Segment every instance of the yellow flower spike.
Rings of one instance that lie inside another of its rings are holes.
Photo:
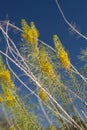
[[[29,28],[29,26],[27,22],[26,23],[25,19],[22,19],[21,22],[22,27],[23,31],[27,32]]]
[[[14,106],[15,104],[15,97],[12,95],[10,95],[6,96],[5,94],[6,98],[6,99],[8,106]]]
[[[10,72],[7,70],[2,70],[0,73],[0,77],[3,81],[4,82],[8,85],[12,87],[13,89],[14,85],[11,80]]]
[[[63,65],[61,66],[67,70],[71,69],[70,68],[70,61],[68,55],[68,54],[65,50],[62,44],[57,35],[55,35],[54,34],[53,39],[55,45],[56,53],[57,58],[59,59],[61,64]]]
[[[67,52],[64,51],[63,53],[62,51],[58,57],[59,58],[61,63],[63,67],[63,68],[68,69],[70,68],[70,61],[69,61]]]
[[[47,95],[43,90],[39,90],[39,96],[42,101],[47,101],[48,99]]]
[[[0,93],[0,103],[4,102],[3,101],[2,95]]]
[[[14,106],[15,104],[15,99],[16,101],[14,94],[13,96],[9,90],[6,89],[8,88],[4,89],[4,96],[8,106]],[[6,91],[5,92],[5,90],[6,90]]]
[[[31,22],[30,25],[30,27],[24,19],[23,18],[22,23],[21,21],[23,31],[22,36],[24,39],[26,41],[32,44],[36,44],[37,46],[38,42],[39,33],[34,24],[34,22]]]
[[[52,79],[54,79],[56,77],[54,72],[52,64],[51,64],[47,54],[45,50],[45,47],[43,46],[42,45],[39,49],[39,53],[38,57],[40,68],[42,73],[44,73]]]

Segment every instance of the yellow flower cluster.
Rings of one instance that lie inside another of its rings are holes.
[[[4,95],[3,98],[1,94],[0,97],[0,102],[1,104],[4,100],[7,104],[7,105],[11,107],[15,105],[15,96],[12,95],[9,90],[6,89],[8,88],[4,89],[5,90],[7,91],[4,91]]]
[[[0,77],[3,81],[3,82],[12,87],[14,87],[14,85],[11,80],[10,72],[7,70],[2,70],[0,73]]]
[[[48,98],[46,93],[42,90],[39,90],[39,96],[42,101],[47,101]]]
[[[32,44],[37,44],[38,43],[38,39],[39,35],[38,31],[35,26],[33,22],[30,23],[30,27],[24,19],[22,19],[22,23],[21,21],[23,31],[22,36],[24,39],[26,41]]]
[[[43,46],[42,45],[39,49],[39,63],[41,71],[43,72],[52,79],[56,78],[55,77],[55,75],[52,64],[50,62],[45,50],[45,47]]]
[[[56,55],[58,59],[59,59],[61,64],[63,65],[61,66],[67,70],[71,69],[70,68],[70,61],[68,55],[68,54],[65,50],[62,44],[57,35],[54,35],[53,38],[55,46],[56,51]]]
[[[0,93],[0,103],[4,102],[3,101],[2,95]]]
[[[63,51],[62,50],[58,56],[58,58],[59,58],[63,68],[68,69],[70,68],[70,61],[69,61],[67,52]]]
[[[3,96],[1,94],[0,97],[0,102],[5,102],[9,105],[7,106],[13,106],[14,104],[14,102],[15,98],[13,94],[12,94],[14,89],[14,85],[11,79],[10,71],[6,69],[6,66],[4,65],[2,57],[0,55],[0,83]]]
[[[15,96],[14,96],[9,93],[6,94],[5,92],[6,103],[7,101],[8,106],[14,106],[15,104]]]

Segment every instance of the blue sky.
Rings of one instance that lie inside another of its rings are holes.
[[[76,55],[78,55],[80,51],[81,48],[85,48],[87,43],[84,39],[80,38],[76,38],[79,37],[75,34],[73,35],[68,31],[69,29],[68,25],[65,23],[56,5],[55,0],[12,0],[14,1],[10,0],[8,1],[6,0],[0,0],[0,20],[4,20],[8,14],[8,20],[9,18],[11,22],[20,27],[22,27],[21,26],[20,22],[22,18],[26,19],[29,23],[32,21],[34,21],[40,33],[40,37],[39,38],[48,44],[52,46],[53,46],[52,36],[53,34],[57,34],[60,38],[64,46],[68,52],[72,63],[75,65],[77,64],[77,59]],[[84,34],[87,34],[87,13],[86,15],[87,9],[87,0],[66,0],[68,1],[63,0],[59,0],[60,5],[66,17],[69,21],[71,23],[75,24],[78,29]]]

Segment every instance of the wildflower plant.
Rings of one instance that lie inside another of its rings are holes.
[[[31,121],[31,119],[33,123],[35,123],[34,125],[37,125],[33,127],[36,129],[38,129],[39,125],[38,124],[34,122],[35,118],[34,120],[32,116],[29,117],[29,114],[21,100],[17,94],[15,90],[15,86],[12,80],[11,79],[11,75],[7,68],[6,67],[3,63],[3,61],[1,57],[0,62],[1,60],[0,65],[1,70],[3,70],[0,78],[1,78],[0,87],[1,85],[1,90],[2,94],[0,96],[1,96],[0,99],[0,103],[1,103],[4,110],[5,110],[7,114],[6,115],[8,116],[6,116],[9,126],[9,130],[13,129],[13,130],[21,128],[22,129],[26,129],[26,130],[30,129],[34,129],[33,128]],[[8,72],[9,73],[4,73],[4,72]],[[10,116],[8,115],[9,113],[10,115]],[[4,79],[3,77],[4,74]]]
[[[29,25],[24,18],[21,21],[21,29],[7,21],[0,21],[0,29],[4,36],[6,43],[6,52],[0,50],[1,57],[0,55],[0,104],[3,110],[3,112],[8,123],[9,130],[45,130],[44,122],[47,123],[47,130],[55,130],[59,129],[70,130],[76,129],[77,130],[87,130],[86,118],[87,119],[86,111],[87,113],[87,82],[86,73],[87,67],[86,63],[79,71],[71,64],[68,53],[57,35],[53,35],[54,48],[53,48],[44,42],[39,39],[40,34],[33,21]],[[15,42],[10,35],[13,33],[7,33],[14,30],[9,30],[10,27],[17,30],[19,34],[19,40],[20,48],[16,46]],[[84,38],[86,38],[75,29],[73,27],[67,20],[64,15],[57,0],[56,0],[56,4],[66,23],[77,33]],[[87,54],[87,49],[81,51],[80,59],[86,62]],[[83,108],[78,104],[82,104]]]

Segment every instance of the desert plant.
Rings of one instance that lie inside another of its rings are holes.
[[[12,130],[46,130],[44,129],[53,130],[87,130],[87,122],[86,124],[87,117],[86,113],[87,105],[87,90],[86,86],[87,82],[86,74],[87,66],[86,62],[87,54],[87,49],[81,51],[81,55],[79,57],[84,63],[83,67],[78,71],[71,63],[68,53],[62,43],[60,39],[56,34],[52,36],[52,39],[54,44],[54,48],[53,48],[44,42],[39,39],[40,34],[33,21],[29,25],[24,18],[21,21],[21,29],[18,27],[12,24],[8,21],[0,21],[0,30],[1,30],[6,42],[6,52],[0,50],[1,57],[0,55],[0,103],[7,122],[7,129]],[[56,0],[56,4],[66,23],[77,33],[82,37],[86,39],[86,37],[76,30],[68,21],[63,13],[59,4],[57,0]],[[11,35],[13,30],[19,31],[19,35],[17,35],[19,39],[20,48],[16,46],[15,40],[13,40]],[[10,26],[13,29],[9,30]]]

